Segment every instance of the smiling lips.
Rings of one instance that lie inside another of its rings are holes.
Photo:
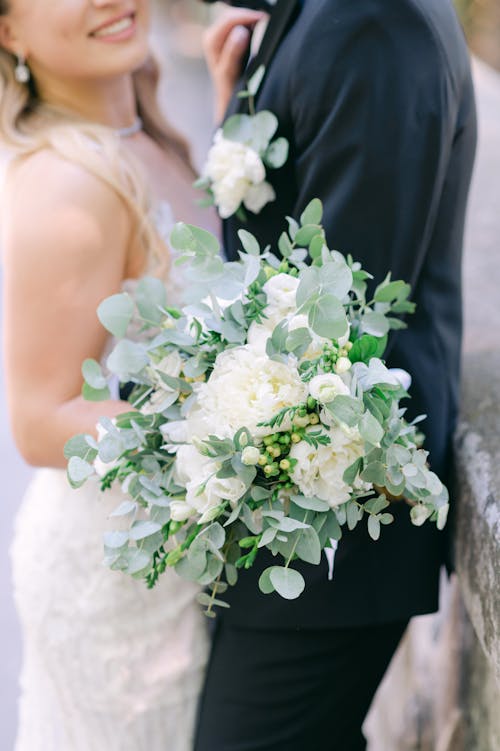
[[[92,37],[101,39],[110,38],[120,38],[123,36],[128,36],[127,32],[131,32],[135,24],[135,14],[132,13],[117,20],[112,21],[102,26],[91,34]]]

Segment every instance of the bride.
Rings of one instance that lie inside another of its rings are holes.
[[[193,173],[185,143],[163,120],[155,103],[156,69],[148,54],[148,0],[0,0],[0,139],[14,154],[4,192],[2,237],[5,290],[4,314],[8,400],[14,437],[24,458],[39,468],[19,511],[12,551],[15,594],[24,636],[24,660],[21,682],[20,721],[16,751],[187,751],[191,746],[194,717],[208,649],[203,617],[196,603],[197,587],[167,575],[154,590],[102,567],[101,541],[107,515],[116,504],[113,493],[101,494],[96,483],[72,492],[66,481],[63,447],[70,435],[95,432],[96,421],[103,415],[112,417],[130,408],[118,398],[95,404],[82,400],[81,362],[86,358],[104,359],[109,342],[94,313],[99,302],[146,272],[163,276],[173,297],[183,292],[171,269],[166,241],[173,214],[193,223],[204,223],[194,208]],[[220,91],[229,92],[243,49],[241,32],[226,49],[218,71]],[[241,11],[240,22],[251,25],[259,14]]]

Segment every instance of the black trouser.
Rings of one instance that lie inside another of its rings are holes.
[[[325,630],[251,630],[220,623],[216,630],[206,682],[201,704],[195,751],[363,751],[366,747],[361,727],[377,688],[407,626],[407,621],[382,626]]]

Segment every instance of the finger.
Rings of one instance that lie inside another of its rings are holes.
[[[232,78],[236,78],[239,75],[244,55],[248,48],[250,43],[251,37],[250,31],[244,26],[239,25],[234,27],[228,36],[225,44],[220,55],[218,66],[223,73]]]
[[[204,36],[204,46],[206,54],[216,58],[220,55],[229,35],[236,26],[245,26],[251,28],[259,21],[267,15],[262,12],[232,9],[217,22],[207,30]]]

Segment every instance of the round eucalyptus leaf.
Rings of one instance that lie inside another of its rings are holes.
[[[278,593],[285,599],[291,600],[296,599],[301,595],[305,587],[305,581],[302,575],[297,571],[289,568],[281,567],[273,567],[269,575],[270,581]]]
[[[312,304],[308,314],[308,322],[313,331],[320,336],[332,339],[337,339],[347,333],[348,329],[348,323],[345,311],[343,306],[339,299],[331,295],[327,294],[321,296]]]
[[[270,567],[265,570],[261,575],[259,579],[259,587],[260,591],[264,594],[270,594],[275,591],[275,587],[271,581],[270,576],[271,572],[273,571],[275,567]]]
[[[149,359],[143,344],[126,340],[121,340],[116,346],[107,359],[107,365],[110,370],[121,378],[121,380],[126,380],[129,375],[134,375],[138,373],[148,364]]]
[[[134,522],[134,523],[130,531],[130,539],[137,541],[142,540],[155,534],[161,530],[161,524],[155,522],[149,521],[141,521],[143,520]]]
[[[319,198],[315,198],[307,205],[302,214],[300,218],[301,224],[305,225],[309,224],[318,225],[321,223],[323,216],[323,205]]]
[[[88,385],[93,389],[100,390],[107,388],[107,382],[100,365],[95,359],[86,359],[83,363],[81,368],[83,377]]]
[[[132,318],[134,310],[134,303],[128,294],[124,293],[120,293],[112,296],[104,300],[99,306],[97,312],[98,317],[103,326],[114,336],[118,338],[124,337]]]
[[[151,556],[146,552],[137,548],[128,550],[126,556],[128,561],[128,565],[126,571],[129,575],[137,575],[142,573],[151,567]]]
[[[77,456],[72,456],[69,461],[67,471],[69,480],[73,488],[77,488],[83,485],[87,479],[94,474],[94,467],[86,461]]]

